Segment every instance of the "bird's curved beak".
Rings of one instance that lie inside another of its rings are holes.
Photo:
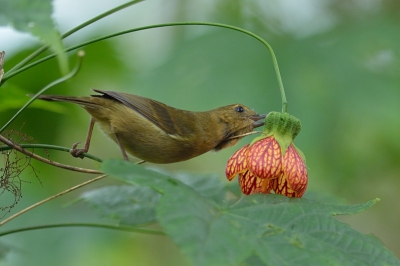
[[[265,121],[264,120],[266,116],[266,114],[258,115],[258,114],[250,117],[253,121],[254,119],[253,126],[255,128],[262,126],[263,126]]]

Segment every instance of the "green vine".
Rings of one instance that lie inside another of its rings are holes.
[[[233,30],[241,32],[246,34],[258,40],[267,47],[271,54],[272,60],[276,74],[281,95],[282,103],[282,112],[287,112],[287,102],[286,98],[283,84],[277,60],[274,52],[271,46],[263,39],[257,35],[251,32],[241,28],[225,24],[216,23],[208,22],[171,22],[173,23],[168,23],[151,25],[142,27],[134,28],[122,31],[107,35],[84,42],[70,47],[64,51],[67,52],[75,50],[94,43],[129,33],[150,29],[157,28],[176,26],[190,26],[195,25],[208,26],[219,27]],[[3,82],[4,81],[34,66],[44,62],[55,57],[57,54],[52,54],[30,64],[20,68],[14,71],[6,73],[3,78]]]

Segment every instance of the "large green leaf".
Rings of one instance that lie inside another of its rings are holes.
[[[52,0],[42,0],[38,1],[24,0],[6,0],[1,2],[0,9],[0,26],[11,26],[15,29],[22,32],[28,32],[37,37],[46,44],[50,46],[53,51],[58,54],[59,65],[63,74],[68,73],[68,63],[66,54],[62,51],[64,50],[59,33],[56,29],[51,16],[53,11]]]
[[[400,265],[396,257],[376,240],[354,230],[346,224],[338,221],[331,216],[357,213],[373,205],[376,199],[364,204],[349,206],[332,205],[305,199],[292,199],[277,195],[253,195],[237,199],[226,190],[222,189],[221,193],[228,195],[225,201],[221,204],[197,191],[195,187],[191,187],[174,178],[165,175],[124,161],[111,160],[105,162],[102,167],[103,171],[113,176],[135,185],[151,187],[162,195],[156,209],[158,221],[163,227],[166,232],[194,265],[237,265],[241,264],[260,265]]]
[[[178,180],[197,191],[201,195],[206,198],[211,199],[217,202],[222,202],[225,198],[227,190],[226,185],[220,182],[220,177],[214,174],[206,175],[201,175],[182,173],[177,173],[179,174],[174,174],[174,178]]]
[[[156,192],[148,187],[130,186],[127,185],[123,186],[109,186],[86,192],[81,196],[88,204],[97,209],[98,209],[101,216],[116,218],[120,221],[120,224],[131,225],[136,225],[145,223],[154,222],[156,218],[155,211],[155,207],[160,195]]]
[[[6,258],[7,254],[9,254],[9,253],[13,248],[10,246],[1,242],[0,243],[0,260],[2,260]]]

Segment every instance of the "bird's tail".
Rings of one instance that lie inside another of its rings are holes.
[[[99,105],[98,104],[92,101],[91,97],[75,97],[71,96],[53,95],[41,95],[36,99],[39,99],[47,101],[53,101],[68,102],[76,104],[83,106],[90,106],[94,107]],[[31,97],[35,95],[30,94],[29,96]]]

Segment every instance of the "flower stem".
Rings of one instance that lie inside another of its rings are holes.
[[[134,28],[122,31],[107,35],[84,42],[70,47],[66,49],[66,53],[67,52],[83,47],[87,45],[118,36],[130,33],[149,29],[165,27],[178,26],[186,26],[193,25],[208,26],[219,27],[233,30],[241,32],[246,34],[258,40],[267,47],[271,54],[272,60],[276,74],[281,95],[282,103],[282,112],[287,112],[287,102],[285,94],[284,88],[277,61],[275,54],[271,46],[263,39],[257,35],[251,32],[241,28],[225,24],[216,23],[210,22],[170,22],[172,23],[156,24],[142,27]],[[9,78],[37,64],[39,64],[53,58],[57,55],[52,54],[25,66],[18,69],[6,76]]]

